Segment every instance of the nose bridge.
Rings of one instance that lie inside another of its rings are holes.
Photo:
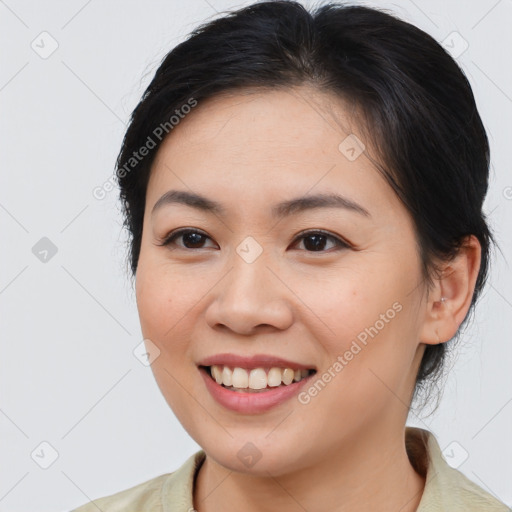
[[[230,263],[231,270],[219,284],[220,288],[214,302],[210,306],[207,319],[210,325],[222,324],[234,331],[247,334],[260,325],[270,325],[283,330],[292,321],[292,314],[289,301],[287,297],[287,288],[281,284],[269,267],[271,262],[267,254],[262,251],[255,257],[254,248],[249,240],[248,245],[240,244]]]
[[[241,301],[247,300],[247,302],[262,301],[263,303],[270,298],[268,294],[266,299],[262,284],[266,283],[267,288],[273,284],[268,282],[274,277],[268,267],[271,263],[270,251],[268,247],[264,248],[261,238],[259,242],[251,236],[247,236],[235,249],[230,258],[229,263],[232,269],[225,285],[229,285],[225,291],[226,295]]]
[[[242,302],[245,300],[248,302],[265,302],[265,295],[267,295],[267,300],[270,298],[269,289],[274,287],[268,282],[271,277],[275,279],[268,267],[269,262],[266,256],[261,255],[253,261],[247,260],[238,254],[233,256],[232,267],[228,280],[226,294],[230,295]]]

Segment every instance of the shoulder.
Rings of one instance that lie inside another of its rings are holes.
[[[449,465],[433,433],[423,429],[411,427],[406,427],[406,444],[408,455],[414,467],[426,479],[424,491],[417,512],[428,512],[442,510],[473,512],[508,512],[512,510],[488,492],[467,477],[460,471]],[[447,453],[447,457],[451,456]]]
[[[149,480],[114,494],[102,497],[85,504],[71,511],[72,512],[98,512],[99,509],[103,512],[139,512],[142,510],[150,512],[156,512],[161,510],[161,491],[163,486],[166,481],[173,473],[168,473]]]
[[[460,505],[465,506],[464,510],[470,512],[474,511],[499,512],[510,512],[511,509],[477,484],[469,479],[457,469],[449,468],[453,473],[453,478],[454,486],[446,488],[453,491],[455,498]]]
[[[97,499],[85,504],[71,512],[120,512],[164,512],[164,506],[173,506],[173,510],[177,509],[184,510],[193,510],[193,488],[196,475],[206,456],[204,450],[200,450],[188,458],[176,471],[164,474],[117,493]]]

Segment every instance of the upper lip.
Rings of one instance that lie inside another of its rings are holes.
[[[202,366],[223,365],[231,367],[237,367],[251,369],[256,368],[275,367],[297,369],[306,369],[304,370],[316,369],[311,365],[306,365],[271,355],[263,354],[259,354],[251,356],[244,356],[227,353],[213,355],[201,360],[198,364],[198,366]]]

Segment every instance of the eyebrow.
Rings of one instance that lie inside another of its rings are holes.
[[[275,205],[271,210],[272,216],[281,218],[309,210],[321,208],[341,208],[358,213],[367,217],[371,217],[369,211],[359,204],[343,196],[334,193],[303,196],[284,201]],[[151,212],[152,216],[159,209],[165,205],[174,204],[181,204],[209,213],[225,216],[227,212],[221,204],[213,200],[192,192],[175,190],[170,190],[160,197],[153,207]]]

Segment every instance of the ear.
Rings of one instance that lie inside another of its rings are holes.
[[[448,341],[454,336],[465,317],[470,307],[481,261],[481,246],[478,240],[473,234],[465,239],[456,257],[445,265],[434,289],[430,290],[428,297],[424,322],[420,334],[420,342],[430,345],[434,345]],[[443,296],[445,301],[440,301]]]

